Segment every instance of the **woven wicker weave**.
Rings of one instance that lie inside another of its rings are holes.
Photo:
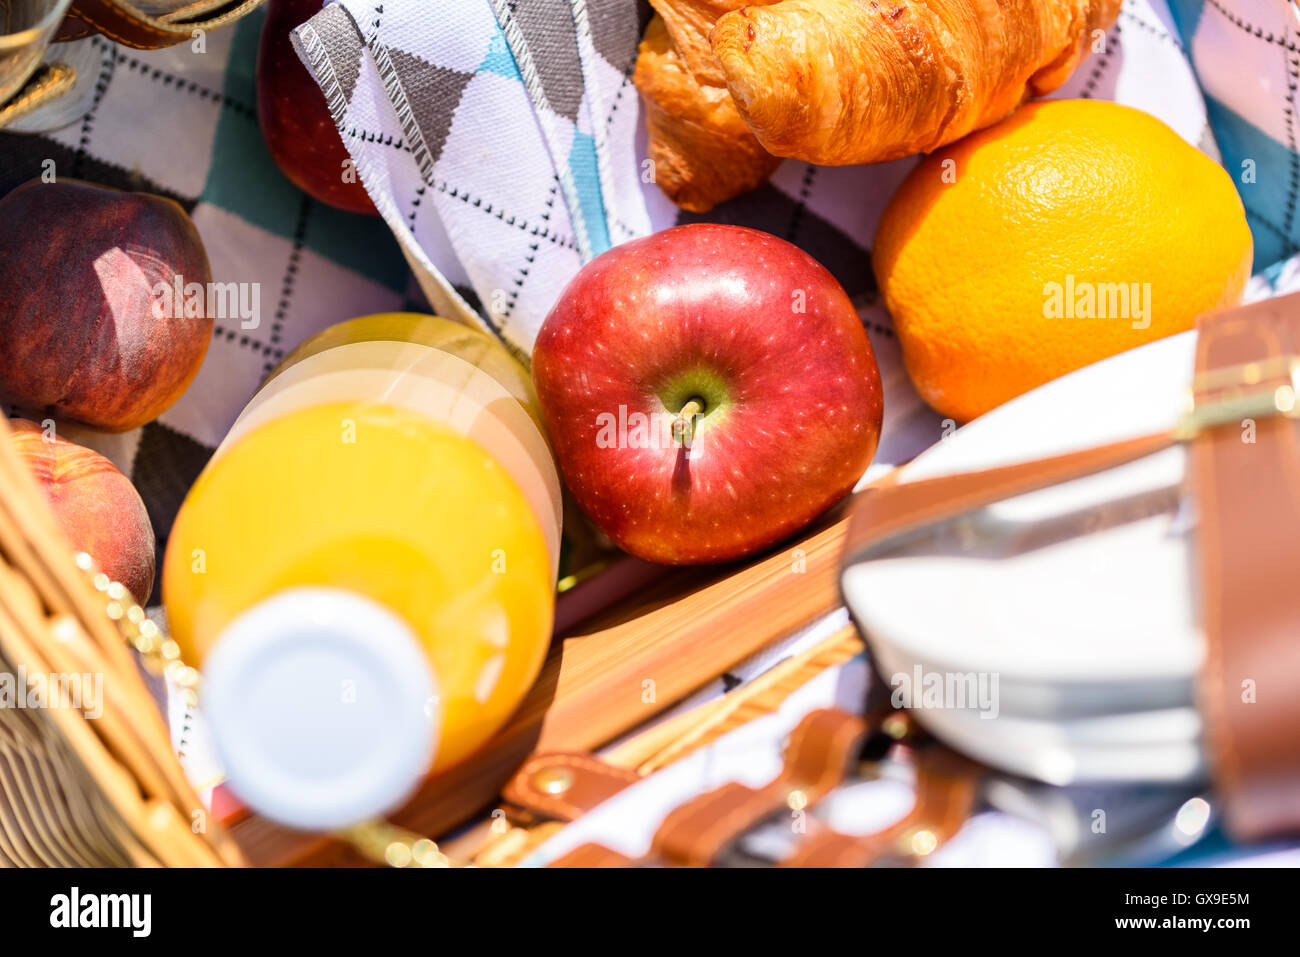
[[[12,700],[0,704],[0,864],[10,866],[100,865],[105,866],[217,866],[242,864],[239,851],[207,815],[176,759],[165,724],[146,688],[132,644],[148,653],[157,668],[172,651],[127,592],[94,570],[87,555],[75,555],[56,525],[39,487],[9,440],[9,427],[0,415],[0,673],[16,683],[21,674],[28,689],[39,685],[49,699],[44,707],[20,707]],[[76,703],[68,681],[47,682],[46,676],[102,675],[100,699]]]

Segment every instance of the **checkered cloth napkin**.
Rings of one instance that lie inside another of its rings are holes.
[[[565,281],[586,261],[612,244],[650,232],[651,223],[641,195],[636,141],[640,123],[635,92],[628,82],[645,13],[629,0],[528,0],[461,0],[376,3],[346,0],[324,10],[296,32],[299,51],[321,85],[361,177],[410,259],[432,303],[443,313],[483,319],[520,355],[527,356],[539,325]],[[463,275],[478,293],[473,306],[455,293],[454,284]]]

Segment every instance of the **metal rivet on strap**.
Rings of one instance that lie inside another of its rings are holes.
[[[901,842],[904,852],[923,857],[931,853],[938,847],[939,841],[934,832],[927,828],[920,828],[906,834]]]
[[[554,795],[563,794],[571,788],[574,782],[573,773],[568,769],[560,767],[550,767],[542,770],[533,775],[531,782],[534,788],[543,793]]]
[[[907,716],[901,713],[894,713],[885,718],[881,724],[881,730],[888,736],[897,740],[906,736],[909,730],[909,722]]]

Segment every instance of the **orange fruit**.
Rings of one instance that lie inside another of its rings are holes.
[[[1063,100],[1028,103],[1007,119],[930,155],[917,166],[891,199],[874,237],[873,264],[881,291],[895,324],[908,374],[924,399],[940,413],[963,422],[1051,379],[1121,351],[1191,328],[1198,314],[1239,301],[1250,272],[1254,247],[1242,204],[1226,171],[1150,114],[1107,101]]]

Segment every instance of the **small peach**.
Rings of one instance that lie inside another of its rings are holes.
[[[122,583],[140,603],[147,601],[152,590],[155,572],[155,536],[144,503],[130,480],[103,455],[59,436],[28,420],[11,419],[9,440],[26,461],[51,505],[58,524],[75,550],[89,553],[100,569],[113,580]]]

